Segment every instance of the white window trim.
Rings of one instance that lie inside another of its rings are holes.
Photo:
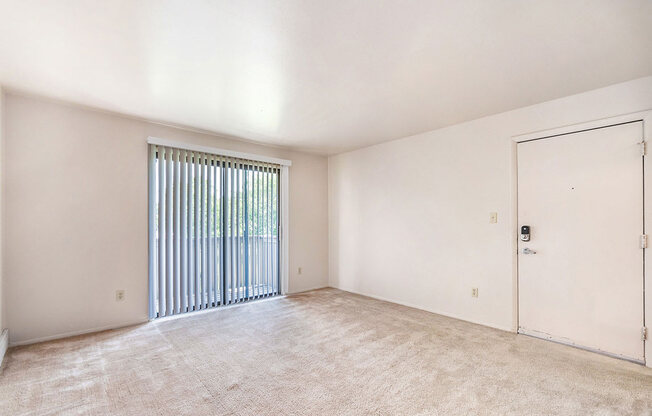
[[[280,229],[279,242],[281,250],[280,255],[281,274],[280,278],[281,294],[284,295],[289,292],[289,168],[292,164],[291,160],[282,159],[210,147],[169,140],[150,136],[147,140],[148,144],[170,147],[243,159],[262,162],[278,164],[281,165],[280,179],[281,209],[281,225]]]
[[[234,151],[223,149],[192,144],[164,139],[151,136],[147,138],[147,143],[150,144],[200,152],[254,161],[277,164],[283,166],[291,166],[293,161],[282,159],[247,153]]]
[[[281,209],[280,217],[281,221],[280,228],[279,242],[281,250],[280,253],[280,278],[281,294],[286,295],[289,291],[289,165],[282,165],[280,175],[280,211]]]

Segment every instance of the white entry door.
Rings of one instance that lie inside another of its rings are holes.
[[[640,240],[643,233],[643,159],[640,144],[643,134],[642,122],[628,123],[518,143],[518,227],[530,226],[530,241],[518,241],[519,332],[604,352],[637,361],[644,361],[644,342],[641,336],[644,313],[644,253]]]

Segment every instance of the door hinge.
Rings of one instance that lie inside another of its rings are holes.
[[[639,143],[641,150],[642,157],[643,155],[644,157],[647,153],[647,142],[645,141],[643,141]]]
[[[646,341],[647,339],[647,326],[646,328],[645,326],[641,328],[641,339],[642,341]]]
[[[647,248],[647,236],[646,234],[642,234],[640,237],[640,248],[645,249]]]

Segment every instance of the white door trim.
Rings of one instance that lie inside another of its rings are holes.
[[[510,164],[510,204],[509,221],[512,234],[510,239],[512,259],[511,263],[513,287],[512,293],[513,305],[513,314],[512,331],[517,333],[519,328],[518,281],[518,194],[517,144],[525,141],[549,137],[625,123],[639,121],[643,121],[643,137],[645,142],[652,142],[652,110],[638,112],[601,119],[513,136],[509,138]],[[645,260],[644,285],[645,289],[644,300],[644,321],[649,333],[652,326],[652,270],[652,255],[649,249],[645,249]],[[648,165],[648,169],[644,170],[644,226],[647,233],[652,232],[652,165]],[[645,343],[644,352],[647,366],[652,368],[652,342],[648,334],[648,339]]]

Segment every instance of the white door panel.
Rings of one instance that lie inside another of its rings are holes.
[[[639,143],[642,139],[642,121],[525,142],[518,144],[518,226],[531,225],[531,238],[529,242],[519,242],[519,327],[524,331],[641,361],[644,357],[644,346],[640,333],[643,322],[643,251],[640,247],[640,236],[643,232],[643,162]],[[522,254],[525,248],[532,250],[537,254]]]

